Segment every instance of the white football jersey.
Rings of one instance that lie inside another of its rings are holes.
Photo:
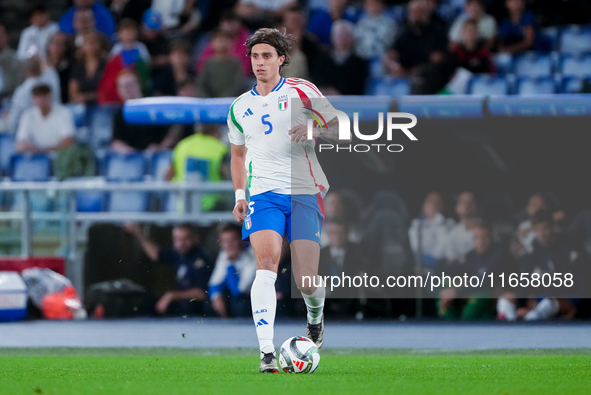
[[[308,81],[295,78],[282,78],[276,87],[266,96],[261,96],[256,90],[256,86],[236,99],[231,106],[228,116],[229,140],[233,145],[246,145],[247,151],[246,167],[248,174],[248,185],[250,196],[270,191],[280,194],[312,194],[321,193],[323,197],[328,190],[329,185],[317,159],[315,151],[316,140],[308,140],[298,143],[293,142],[288,134],[291,128],[301,124],[306,125],[310,115],[308,108],[321,106],[321,111],[332,107],[316,87]],[[335,115],[329,115],[327,122]]]

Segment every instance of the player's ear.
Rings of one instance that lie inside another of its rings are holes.
[[[281,55],[280,57],[279,55],[280,65],[280,66],[283,65],[284,61],[285,63],[285,57],[286,59],[285,55]]]

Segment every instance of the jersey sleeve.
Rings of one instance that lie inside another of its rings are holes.
[[[314,84],[306,80],[294,78],[289,80],[288,84],[296,91],[305,108],[312,109],[315,114],[321,116],[320,122],[325,123],[335,118],[335,110],[330,102]]]
[[[235,107],[236,103],[241,99],[239,98],[233,102],[230,108],[227,119],[229,139],[230,143],[236,145],[244,145],[245,141],[244,132],[242,127],[238,121],[238,119],[235,114]]]

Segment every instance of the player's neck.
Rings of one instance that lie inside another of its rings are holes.
[[[257,79],[257,84],[256,89],[258,93],[262,96],[266,96],[275,88],[282,78],[279,73],[273,78],[273,79],[266,82],[261,81]]]

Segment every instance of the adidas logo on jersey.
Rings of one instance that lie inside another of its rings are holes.
[[[256,327],[257,327],[265,325],[269,325],[268,322],[263,319],[261,319],[257,322]]]
[[[251,109],[249,107],[246,112],[244,114],[242,118],[244,118],[250,115],[253,115],[253,113]]]

